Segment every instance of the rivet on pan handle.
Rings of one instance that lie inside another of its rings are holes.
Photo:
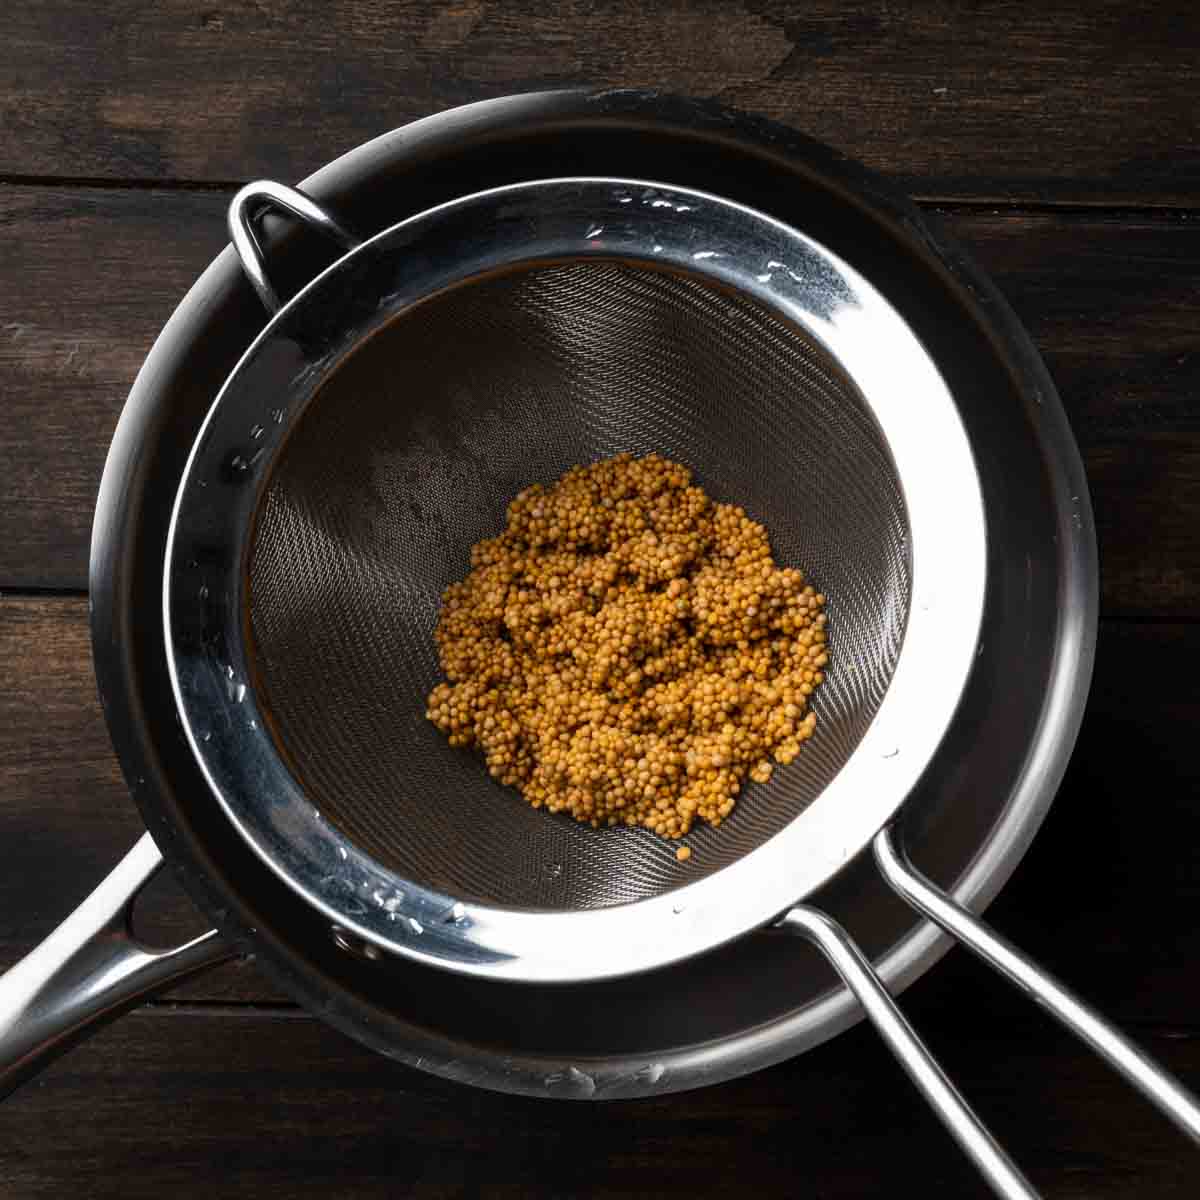
[[[254,221],[263,211],[273,208],[287,212],[348,250],[355,248],[361,240],[323,208],[303,192],[269,180],[262,180],[246,184],[234,197],[228,212],[228,228],[243,269],[265,307],[273,314],[283,305],[267,274],[262,247],[254,230]]]

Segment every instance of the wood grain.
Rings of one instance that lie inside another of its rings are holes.
[[[1070,772],[1040,836],[990,915],[995,924],[1117,1019],[1185,1032],[1196,1028],[1200,950],[1200,861],[1188,849],[1200,841],[1200,759],[1181,753],[1200,723],[1200,689],[1185,665],[1200,658],[1200,625],[1110,622],[1103,629],[1091,704]],[[117,860],[141,829],[116,765],[95,695],[88,655],[85,602],[74,598],[0,598],[0,798],[0,845],[19,847],[0,874],[0,970],[43,938]],[[957,952],[905,1000],[923,1020],[965,1033],[985,1021],[1027,1023],[1034,1017],[1025,1001]],[[281,998],[251,967],[228,967],[185,985],[175,999],[270,1003]],[[154,931],[164,942],[200,931],[200,918],[173,885],[156,897]],[[1171,774],[1151,788],[1144,783],[1147,765],[1170,761]]]
[[[1100,530],[1105,612],[1116,615],[1200,616],[1200,437],[1200,359],[1195,336],[1195,298],[1200,285],[1200,222],[1183,218],[947,211],[942,219],[992,273],[1030,330],[1058,384],[1084,452]],[[0,228],[5,239],[7,269],[0,281],[0,587],[84,588],[93,504],[109,440],[126,393],[156,334],[179,298],[224,242],[224,194],[22,187],[0,190]]]
[[[1197,13],[1181,0],[1143,9],[1121,1],[980,4],[637,0],[366,0],[338,6],[311,0],[41,0],[4,9],[0,74],[0,589],[82,591],[95,489],[124,395],[169,310],[224,242],[224,208],[233,185],[248,177],[298,178],[353,145],[414,118],[474,99],[563,84],[650,85],[720,100],[788,123],[887,173],[941,214],[1007,293],[1055,375],[1085,455],[1102,547],[1104,621],[1090,706],[1071,768],[1043,829],[988,919],[1121,1023],[1199,1091],[1200,761],[1192,749],[1200,719],[1200,369],[1195,312],[1200,286],[1200,108],[1196,96]],[[721,1087],[636,1103],[574,1106],[500,1097],[437,1081],[374,1056],[295,1008],[252,966],[223,966],[100,1032],[3,1105],[0,1197],[273,1197],[806,1196],[837,1200],[902,1193],[982,1198],[986,1193],[870,1032],[860,1028],[794,1061]],[[0,972],[34,945],[91,889],[140,832],[95,696],[82,595],[0,595]],[[956,950],[901,1001],[951,1073],[1049,1200],[1183,1200],[1200,1194],[1200,1159],[1159,1116],[1019,995]],[[204,920],[165,875],[139,907],[137,927],[164,944],[202,929]]]
[[[0,523],[0,586],[86,587],[90,521],[105,455],[124,400],[153,339],[189,286],[222,244],[224,200],[214,195],[0,188],[0,235],[4,241],[4,269],[0,274]]]
[[[77,1049],[5,1104],[5,1137],[0,1142],[0,1193],[21,1198],[201,1196],[320,1200],[330,1197],[642,1197],[791,1196],[843,1200],[904,1194],[984,1200],[989,1194],[870,1032],[861,1028],[803,1057],[744,1080],[651,1100],[588,1104],[504,1097],[438,1081],[374,1056],[312,1019],[266,1020],[251,1014],[163,1013],[133,1014]],[[1051,1037],[982,1032],[970,1040],[935,1039],[947,1068],[1049,1200],[1192,1200],[1200,1183],[1200,1158],[1149,1105],[1126,1099],[1120,1083],[1086,1051]],[[1184,1076],[1200,1076],[1200,1041],[1161,1039],[1151,1049]]]
[[[334,6],[315,0],[128,0],[117,7],[81,0],[11,5],[0,51],[0,174],[154,180],[234,181],[266,174],[290,181],[371,136],[428,113],[487,97],[568,84],[652,86],[709,97],[787,122],[900,179],[922,195],[1189,205],[1200,187],[1200,111],[1195,92],[1195,12],[1180,0],[1143,10],[1122,2],[958,5],[949,0],[919,5],[686,1],[644,5],[632,0],[465,0],[449,5],[373,0]]]

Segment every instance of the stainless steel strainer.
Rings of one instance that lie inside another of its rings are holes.
[[[326,919],[339,946],[367,957],[408,956],[460,972],[539,984],[592,980],[668,965],[776,920],[822,948],[919,1087],[999,1195],[1034,1194],[925,1050],[848,936],[824,914],[798,903],[872,841],[882,874],[903,897],[1031,992],[1197,1138],[1200,1113],[1191,1097],[1105,1022],[915,873],[885,828],[925,769],[950,723],[977,651],[986,580],[986,526],[975,464],[950,391],[909,326],[851,266],[793,228],[713,195],[635,180],[574,178],[515,185],[468,196],[406,220],[353,249],[280,310],[223,387],[192,451],[173,511],[164,588],[166,647],[181,720],[214,797],[258,856]],[[469,546],[500,529],[506,500],[528,484],[620,451],[657,451],[687,463],[714,497],[740,502],[770,529],[777,557],[809,570],[829,598],[831,665],[817,699],[818,732],[795,763],[746,793],[726,826],[693,832],[690,862],[644,831],[590,829],[533,810],[489,779],[475,756],[452,750],[424,718],[424,699],[438,675],[432,635],[442,588],[465,573]],[[263,206],[284,208],[349,245],[354,238],[302,193],[255,183],[234,199],[229,224],[244,267],[269,309],[279,308],[251,222]]]
[[[178,494],[168,552],[165,604],[168,649],[181,716],[216,797],[258,853],[349,938],[470,973],[541,983],[589,980],[666,965],[759,927],[828,879],[891,817],[921,774],[952,717],[976,651],[985,580],[985,526],[974,462],[952,398],[931,360],[896,311],[845,263],[789,227],[716,197],[630,180],[569,179],[510,187],[467,197],[397,225],[347,255],[279,313],[226,383],[197,441]],[[730,822],[692,834],[693,859],[678,864],[673,845],[641,830],[596,831],[534,810],[490,778],[475,755],[451,749],[424,716],[425,698],[439,676],[432,634],[443,588],[466,572],[470,545],[502,528],[506,502],[526,485],[617,452],[655,450],[687,463],[713,496],[738,502],[767,524],[780,560],[806,569],[827,595],[833,657],[818,703],[818,732],[794,764],[745,794]],[[238,239],[262,279],[246,215],[265,195],[255,187],[236,205]]]
[[[912,1078],[999,1195],[1035,1194],[924,1049],[845,930],[802,901],[868,846],[893,890],[1028,992],[1122,1072],[1193,1138],[1200,1139],[1197,1102],[1118,1032],[914,870],[888,825],[928,765],[950,722],[979,647],[988,546],[978,479],[952,394],[909,326],[853,268],[795,229],[715,195],[626,179],[547,180],[478,193],[420,214],[362,243],[304,194],[269,183],[246,187],[231,205],[231,233],[247,273],[274,316],[225,383],[192,449],[172,513],[162,592],[165,650],[177,715],[217,813],[299,898],[339,948],[362,959],[411,958],[466,975],[543,985],[601,979],[676,963],[774,921],[824,951]],[[554,479],[568,466],[625,451],[658,451],[688,463],[712,495],[740,502],[769,527],[777,557],[808,569],[829,597],[832,662],[817,702],[819,732],[792,766],[746,792],[726,826],[692,833],[693,859],[681,866],[668,845],[636,830],[593,831],[534,811],[489,781],[477,759],[450,750],[422,716],[437,670],[431,636],[441,588],[465,572],[469,545],[500,528],[506,499],[532,481]],[[0,980],[0,1090],[13,1085],[112,1007],[228,953],[214,933],[170,951],[147,952],[125,933],[132,897],[160,860],[148,836],[70,919]],[[283,307],[271,286],[252,223],[264,207],[282,208],[342,243],[348,253]]]
[[[908,523],[899,481],[878,425],[848,379],[810,339],[757,302],[690,277],[629,262],[579,262],[523,267],[435,296],[381,330],[328,380],[295,425],[267,482],[249,556],[250,663],[261,704],[308,797],[350,840],[401,877],[456,897],[504,907],[572,911],[643,900],[718,872],[783,830],[819,796],[850,759],[880,705],[899,654],[909,599]],[[535,812],[492,780],[472,753],[452,752],[424,718],[422,701],[440,675],[432,633],[442,590],[468,570],[466,550],[502,525],[505,501],[527,484],[621,451],[659,451],[690,464],[712,491],[766,521],[783,561],[807,567],[831,597],[837,656],[820,699],[821,734],[773,786],[753,788],[736,816],[716,834],[705,825],[692,834],[693,862],[679,864],[670,845],[644,831],[600,832]]]

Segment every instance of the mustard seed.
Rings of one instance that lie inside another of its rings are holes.
[[[527,487],[509,502],[505,531],[472,547],[470,573],[444,591],[435,637],[445,678],[428,696],[426,716],[454,745],[479,749],[492,776],[518,789],[533,808],[564,813],[594,827],[639,826],[678,840],[700,819],[716,827],[732,812],[744,780],[767,783],[774,766],[792,762],[816,728],[810,698],[829,660],[824,599],[800,571],[775,564],[766,529],[739,508],[711,501],[682,465],[653,454],[640,459],[625,455],[569,470],[554,485]],[[692,852],[684,845],[675,854],[682,863]]]

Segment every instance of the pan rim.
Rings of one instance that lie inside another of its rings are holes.
[[[144,611],[158,578],[141,568],[161,549],[157,511],[163,500],[161,474],[173,461],[170,448],[180,404],[190,402],[187,381],[212,351],[196,348],[195,335],[213,312],[230,308],[250,330],[263,321],[228,249],[207,268],[166,324],[139,373],[113,439],[98,499],[91,558],[91,618],[97,678],[112,739],[135,802],[177,876],[199,906],[287,992],[338,1029],[394,1059],[473,1085],[528,1095],[580,1094],[548,1087],[574,1061],[593,1070],[593,1098],[654,1095],[732,1078],[811,1049],[856,1022],[862,1016],[844,988],[796,1004],[770,1023],[734,1027],[705,1043],[658,1050],[653,1057],[665,1072],[638,1075],[647,1058],[620,1053],[589,1061],[460,1038],[374,997],[373,972],[350,959],[318,955],[301,912],[244,858],[221,826],[201,820],[192,803],[195,784],[170,723],[162,721],[164,671],[153,613]],[[770,164],[798,183],[853,204],[889,241],[913,254],[977,329],[986,329],[996,346],[998,366],[1009,373],[1049,475],[1056,520],[1058,615],[1049,691],[1059,702],[1047,704],[1001,810],[965,867],[957,855],[940,879],[970,910],[981,912],[1012,874],[1050,807],[1077,734],[1092,668],[1098,607],[1095,530],[1081,460],[1055,389],[1033,343],[996,287],[930,213],[920,211],[878,175],[790,128],[707,103],[651,91],[571,89],[483,101],[413,122],[353,149],[304,180],[301,186],[335,209],[398,171],[406,178],[480,147],[524,146],[530,137],[652,130],[656,137],[712,156],[737,151],[741,163]],[[877,968],[894,993],[902,990],[936,963],[952,943],[946,935],[911,917],[906,932],[871,952]]]

